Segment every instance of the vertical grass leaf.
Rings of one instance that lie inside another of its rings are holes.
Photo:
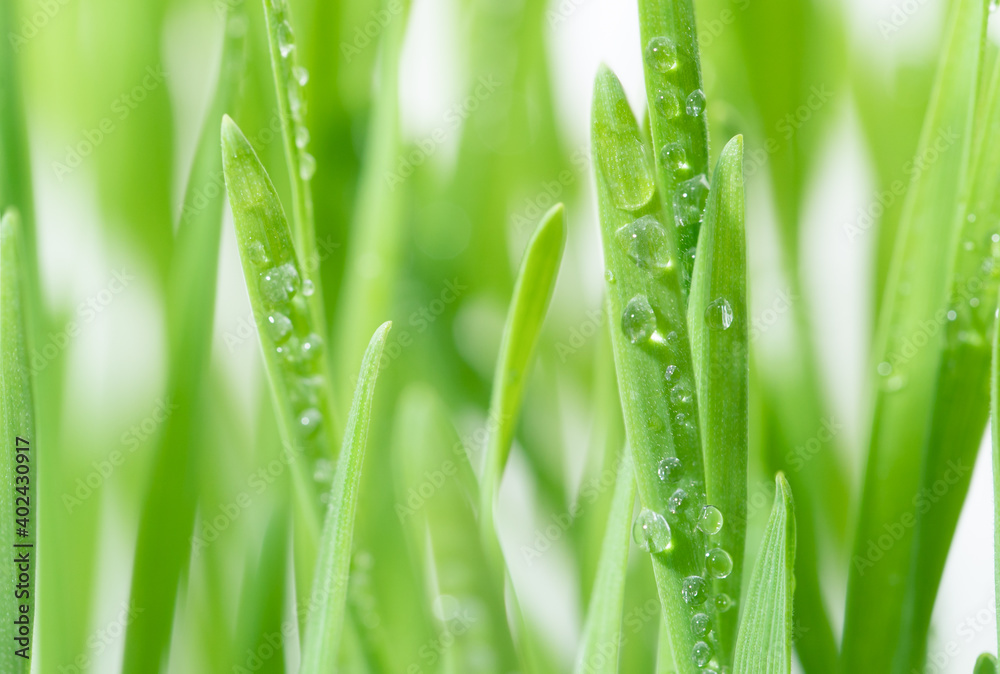
[[[917,156],[924,157],[924,170],[914,176],[908,191],[873,350],[872,377],[876,387],[864,487],[849,577],[841,664],[845,671],[889,671],[894,649],[885,647],[899,639],[905,583],[892,581],[908,574],[913,530],[901,525],[903,538],[874,560],[869,551],[886,528],[913,516],[913,503],[919,486],[920,464],[911,459],[922,451],[928,432],[927,424],[913,422],[930,414],[944,330],[940,330],[939,315],[946,310],[957,238],[956,221],[969,164],[973,122],[988,9],[984,0],[959,0],[953,3],[948,33]]]
[[[350,413],[347,420],[343,446],[340,452],[321,539],[303,645],[301,674],[324,674],[335,670],[345,614],[355,515],[379,363],[391,323],[385,323],[375,332],[365,353]]]
[[[742,619],[740,624],[735,653],[734,674],[789,674],[791,670],[791,657],[793,616],[794,564],[796,541],[794,510],[791,491],[782,472],[776,475],[776,492],[771,514],[765,530],[759,553],[750,580]]]
[[[983,653],[979,657],[974,667],[973,674],[996,674],[1000,673],[1000,668],[998,665],[997,658],[991,654],[987,653]]]
[[[743,161],[743,138],[737,135],[723,150],[713,180],[704,224],[699,239],[688,305],[688,317],[697,390],[707,501],[720,509],[727,524],[720,533],[710,558],[716,591],[738,601],[740,596],[746,529],[749,403],[748,320]],[[720,660],[729,665],[737,624],[737,610],[720,613],[715,631],[721,648]]]
[[[594,587],[588,609],[587,618],[575,670],[575,674],[617,674],[619,666],[618,652],[622,634],[622,622],[630,543],[631,520],[635,501],[635,481],[630,454],[626,452],[621,455],[610,511],[608,515]]]
[[[693,654],[697,640],[690,620],[707,599],[707,582],[702,576],[707,541],[701,516],[719,513],[704,501],[703,459],[700,446],[694,376],[679,268],[672,243],[673,229],[660,223],[662,209],[652,196],[645,204],[627,203],[615,196],[618,165],[643,154],[628,149],[639,137],[638,126],[617,77],[603,66],[596,77],[593,106],[593,141],[595,173],[606,273],[606,289],[614,358],[628,444],[631,449],[639,496],[649,528],[640,528],[641,539],[650,552],[665,623],[679,673],[698,671]],[[619,172],[629,180],[644,180],[644,168],[639,164]],[[704,527],[716,534],[716,523]]]
[[[32,652],[35,605],[36,534],[38,519],[36,492],[38,479],[37,470],[39,448],[36,442],[34,404],[27,346],[28,322],[25,252],[19,216],[12,210],[7,210],[0,221],[0,356],[0,427],[3,433],[3,450],[0,454],[0,482],[3,486],[0,495],[0,539],[12,557],[2,574],[0,616],[5,625],[4,633],[9,636],[0,652],[0,670],[14,674],[28,674]],[[23,556],[29,561],[24,565],[12,561]],[[30,514],[21,518],[18,507],[27,509]],[[25,589],[24,575],[28,578]]]

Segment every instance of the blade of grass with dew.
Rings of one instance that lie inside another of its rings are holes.
[[[21,89],[19,79],[17,52],[14,39],[7,39],[0,47],[0,209],[16,208],[23,224],[26,255],[31,257],[35,256],[34,233],[34,206],[24,113],[22,109]],[[13,37],[20,34],[15,31],[17,14],[16,3],[7,2],[0,9],[0,34]],[[30,259],[25,261],[31,270],[36,267]]]
[[[635,480],[629,452],[624,452],[618,465],[615,488],[608,517],[593,591],[588,608],[585,627],[575,669],[576,674],[616,674],[619,670],[619,647],[622,637],[622,621],[630,542],[631,519],[635,502]]]
[[[905,674],[924,665],[932,614],[947,556],[972,477],[972,472],[989,417],[990,391],[990,364],[1000,268],[1000,199],[995,188],[1000,181],[1000,63],[997,49],[991,46],[982,76],[970,169],[960,208],[953,221],[961,242],[956,251],[948,306],[935,317],[946,337],[937,370],[936,388],[923,452],[919,495],[934,494],[933,508],[916,508],[910,564],[903,609],[900,646],[896,653],[895,672]],[[941,483],[949,486],[945,494],[937,493]]]
[[[29,313],[26,277],[28,269],[23,257],[26,253],[19,217],[13,209],[6,211],[0,220],[0,371],[0,428],[3,432],[4,451],[0,455],[0,482],[3,486],[0,495],[0,538],[12,556],[0,582],[3,598],[0,612],[10,638],[0,651],[0,669],[11,674],[28,674],[32,655],[35,607],[36,531],[38,526],[37,491],[38,476],[37,469],[39,448],[35,431],[35,413],[28,353]]]
[[[746,530],[749,413],[748,317],[744,187],[743,172],[743,138],[738,135],[725,146],[713,176],[711,192],[698,246],[689,298],[688,313],[705,470],[706,500],[721,510],[725,524],[717,540],[718,547],[707,552],[706,564],[717,594],[738,602],[740,597]],[[714,627],[720,648],[719,658],[722,665],[729,665],[736,634],[738,610],[728,610],[719,613]]]
[[[480,527],[495,569],[500,569],[503,565],[495,530],[494,510],[502,476],[508,458],[532,358],[554,289],[566,240],[563,206],[559,203],[543,217],[524,254],[508,312],[493,382],[489,415],[491,430],[486,450],[480,492]]]
[[[920,466],[911,459],[921,451],[927,438],[927,425],[913,422],[930,414],[936,373],[944,340],[938,316],[946,310],[958,233],[954,228],[963,186],[967,178],[988,7],[982,0],[959,0],[952,4],[948,34],[918,152],[924,168],[910,183],[874,348],[875,394],[865,481],[850,571],[841,663],[845,671],[889,671],[893,654],[900,634],[905,583],[892,581],[907,576],[913,532],[900,522],[913,516],[914,499],[918,494]],[[903,530],[900,539],[886,552],[876,547],[875,540],[896,524]],[[927,342],[923,348],[914,346],[914,339]],[[881,553],[873,560],[872,549]]]
[[[627,439],[631,450],[642,509],[639,540],[651,555],[658,592],[679,674],[698,672],[694,650],[697,641],[690,623],[696,610],[708,600],[707,582],[701,577],[706,547],[704,528],[716,534],[721,516],[700,499],[704,491],[703,459],[700,445],[694,377],[674,231],[658,222],[662,209],[655,196],[652,160],[617,77],[604,66],[596,77],[593,108],[593,152],[604,256],[611,335]]]
[[[745,610],[740,624],[735,655],[734,674],[790,674],[792,662],[791,652],[793,623],[794,561],[796,546],[795,517],[791,491],[782,473],[776,475],[776,490],[774,503],[748,587]]]
[[[373,107],[363,165],[364,171],[359,184],[356,211],[352,220],[350,241],[343,285],[334,329],[337,367],[340,374],[336,384],[341,398],[346,399],[348,382],[343,375],[354,371],[367,334],[391,311],[402,238],[403,191],[397,167],[400,157],[399,103],[398,96],[400,58],[410,4],[408,0],[403,0],[403,13],[385,29],[380,47],[380,67],[377,74],[381,92]]]
[[[667,221],[677,228],[677,245],[685,290],[689,285],[695,259],[687,251],[693,251],[697,244],[708,191],[708,133],[694,10],[692,0],[639,0],[639,16],[649,117],[659,187],[663,196],[663,206]]]
[[[243,65],[246,19],[239,10],[227,14],[222,55],[215,98],[200,139],[185,198],[185,205],[172,261],[168,313],[169,378],[166,395],[175,408],[164,424],[163,434],[154,451],[152,473],[142,504],[129,601],[146,611],[143,620],[134,621],[127,627],[123,672],[159,672],[170,646],[178,586],[188,566],[197,499],[197,454],[194,450],[200,421],[203,374],[209,361],[223,202],[221,193],[198,207],[204,185],[214,181],[221,170],[218,152],[219,135],[211,118],[232,104]]]
[[[364,355],[352,406],[346,425],[343,444],[338,460],[321,538],[303,643],[300,674],[323,674],[334,670],[338,660],[339,643],[344,624],[355,515],[379,363],[391,323],[384,323],[373,335]]]
[[[399,402],[393,437],[394,466],[397,483],[397,515],[404,523],[411,542],[412,557],[422,569],[427,591],[437,609],[435,618],[439,621],[434,637],[450,645],[442,656],[454,674],[476,670],[476,658],[486,648],[493,652],[496,671],[516,671],[519,666],[508,624],[502,588],[493,581],[485,554],[479,542],[475,508],[478,504],[478,486],[463,443],[448,419],[447,412],[432,389],[421,384],[414,384],[404,391]],[[425,486],[434,486],[431,496],[424,498]],[[458,600],[451,605],[444,601],[450,597]]]
[[[262,0],[267,28],[271,62],[286,161],[288,167],[292,201],[293,241],[302,265],[303,284],[309,283],[313,290],[307,301],[314,325],[326,326],[322,284],[318,268],[319,256],[317,248],[311,182],[316,170],[316,159],[309,151],[310,132],[306,124],[307,101],[305,88],[309,79],[309,71],[300,64],[293,31],[290,6],[287,0]],[[337,425],[333,428],[334,434],[339,434],[339,421],[336,416]],[[326,340],[329,336],[325,331],[321,335]],[[337,406],[333,405],[334,412],[340,413]],[[321,367],[328,367],[328,363],[322,363]]]
[[[331,482],[334,453],[334,416],[329,373],[325,368],[325,345],[322,337],[323,327],[315,324],[308,304],[309,286],[302,281],[301,267],[277,193],[253,149],[235,123],[227,115],[222,122],[223,165],[246,284],[258,332],[265,368],[279,423],[280,437],[290,462],[294,506],[297,592],[300,600],[304,600],[312,584],[312,570],[315,563],[319,537],[320,493]]]
[[[1000,673],[1000,669],[996,657],[988,653],[984,653],[979,656],[974,667],[973,674],[996,674]]]

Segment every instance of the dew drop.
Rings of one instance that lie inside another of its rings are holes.
[[[657,219],[651,215],[646,215],[619,229],[616,233],[616,239],[621,247],[631,259],[641,267],[659,274],[669,271],[672,267],[672,262],[668,253],[667,232]]]
[[[331,481],[333,477],[334,467],[333,462],[326,458],[322,458],[315,461],[313,477],[316,482],[324,483]]]
[[[688,171],[690,167],[687,162],[687,156],[684,147],[679,143],[669,143],[661,149],[660,157],[663,165],[667,168],[676,173]]]
[[[727,593],[720,593],[713,598],[713,603],[717,611],[721,613],[730,610],[734,604],[734,602]]]
[[[683,579],[681,591],[683,600],[690,605],[700,605],[705,603],[707,599],[707,585],[705,580],[699,576],[690,576]]]
[[[678,63],[677,54],[677,50],[673,42],[669,38],[662,36],[658,36],[651,39],[647,45],[645,52],[645,57],[648,65],[658,72],[665,73],[675,69]]]
[[[691,625],[693,633],[697,636],[703,637],[707,635],[711,627],[711,620],[708,614],[702,613],[696,613],[691,620]]]
[[[302,289],[302,294],[306,297],[310,297],[314,294],[315,290],[315,286],[313,281],[307,279],[303,282]]]
[[[300,413],[298,422],[300,430],[305,437],[311,437],[315,435],[322,423],[322,414],[315,408],[308,408]]]
[[[295,133],[295,140],[296,146],[300,149],[305,149],[309,144],[311,137],[309,130],[306,126],[301,124],[296,126]]]
[[[733,561],[728,552],[721,548],[715,548],[706,552],[706,567],[710,575],[717,579],[723,579],[729,576],[733,569]]]
[[[666,118],[671,119],[678,117],[682,112],[681,104],[676,89],[669,85],[658,90],[654,97],[654,104],[659,112]]]
[[[694,644],[692,651],[692,657],[693,661],[697,667],[702,668],[707,666],[713,655],[713,650],[711,646],[704,641],[699,641]]]
[[[664,482],[673,483],[677,481],[680,477],[682,467],[682,463],[677,457],[666,457],[659,462],[658,469],[658,475],[660,480]]]
[[[268,315],[267,319],[267,330],[273,342],[279,344],[285,341],[291,334],[293,327],[291,320],[279,311]]]
[[[283,21],[278,27],[277,32],[277,38],[280,53],[282,57],[287,58],[295,48],[293,31],[290,25],[287,21]]]
[[[252,241],[248,247],[248,254],[249,258],[254,265],[261,266],[267,265],[270,261],[267,255],[264,245],[259,241]]]
[[[267,270],[261,274],[259,285],[261,294],[266,301],[272,304],[281,304],[287,302],[295,293],[300,285],[298,273],[293,264],[287,263]]]
[[[688,115],[695,117],[699,116],[704,112],[706,99],[704,93],[701,89],[697,89],[687,96],[685,108]]]
[[[677,516],[683,508],[688,497],[687,492],[683,489],[677,489],[668,500],[667,507],[670,513]]]
[[[732,325],[734,318],[734,313],[731,304],[724,298],[717,298],[707,305],[704,316],[706,323],[709,327],[718,330],[726,330]]]
[[[637,295],[629,301],[622,315],[622,329],[633,344],[640,344],[648,341],[656,330],[656,317],[645,295]]]
[[[690,404],[693,400],[693,397],[689,388],[682,383],[678,383],[671,389],[670,398],[672,403],[677,406]]]
[[[307,360],[310,360],[316,357],[321,350],[323,342],[319,335],[315,333],[310,333],[301,343],[300,349],[302,357]]]
[[[709,191],[709,185],[704,173],[681,183],[678,187],[674,197],[675,218],[679,227],[695,225],[702,222]]]
[[[311,180],[315,173],[316,169],[316,159],[308,152],[302,151],[300,159],[300,177],[305,181]]]
[[[308,69],[302,66],[294,66],[292,70],[293,76],[298,84],[299,86],[304,86],[308,83],[310,75]]]
[[[720,510],[716,507],[712,505],[707,505],[703,507],[698,524],[699,528],[707,534],[712,535],[718,534],[721,530],[723,526],[723,516]]]
[[[667,367],[665,371],[665,378],[668,382],[672,380],[677,370],[677,366],[672,364]]]
[[[644,550],[651,553],[659,553],[665,551],[671,544],[671,533],[669,525],[662,515],[644,507],[634,523],[632,531],[634,541]]]

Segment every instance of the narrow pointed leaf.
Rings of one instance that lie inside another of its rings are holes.
[[[630,541],[631,522],[635,499],[635,481],[630,455],[626,452],[620,461],[594,586],[588,610],[587,620],[575,669],[576,674],[616,674],[619,670],[619,647],[622,636],[622,623]]]
[[[344,623],[355,516],[379,363],[391,323],[385,323],[374,334],[364,356],[332,487],[321,539],[303,646],[301,674],[324,674],[335,670]]]
[[[946,311],[958,234],[956,223],[968,171],[988,5],[982,0],[958,0],[952,4],[949,29],[917,156],[927,158],[909,187],[875,341],[870,376],[875,386],[874,405],[864,486],[850,568],[841,665],[845,671],[890,671],[894,649],[884,647],[900,638],[905,583],[897,581],[908,573],[913,530],[899,523],[911,516],[920,478],[920,463],[913,461],[927,442],[927,423],[913,423],[930,415],[944,335],[939,317]],[[901,537],[885,554],[873,555],[874,543],[885,531],[884,527],[897,525],[903,530]]]
[[[973,674],[996,674],[1000,673],[997,660],[992,654],[987,653],[983,653],[978,658],[973,671]]]
[[[663,615],[680,673],[697,672],[692,654],[696,641],[690,619],[706,598],[705,593],[683,593],[682,588],[705,581],[684,580],[702,576],[707,536],[697,526],[703,502],[704,476],[698,425],[694,375],[673,230],[659,221],[662,210],[651,192],[647,195],[644,186],[650,175],[649,148],[642,141],[637,124],[617,77],[604,67],[596,79],[593,106],[593,140],[595,172],[607,282],[606,286],[611,336],[627,439],[632,455],[641,506],[657,517],[666,517],[670,530],[670,545],[651,554]],[[679,504],[671,506],[671,497],[684,495]]]
[[[765,530],[759,553],[750,580],[735,651],[734,674],[789,674],[791,670],[791,657],[793,618],[794,562],[796,542],[794,510],[791,491],[783,474],[776,475],[776,492],[771,514]]]
[[[34,403],[27,345],[28,323],[25,252],[19,216],[9,209],[0,220],[0,354],[0,427],[4,435],[4,449],[0,454],[0,482],[3,486],[0,496],[0,540],[12,558],[3,572],[1,583],[0,617],[5,623],[6,644],[0,651],[0,671],[16,674],[27,674],[33,653],[34,637],[36,548],[38,520],[37,493],[39,448],[36,441]]]
[[[715,172],[704,225],[699,240],[689,300],[688,316],[696,381],[703,452],[707,501],[721,510],[726,523],[712,552],[716,564],[727,565],[726,558],[731,559],[732,569],[728,575],[714,582],[716,591],[738,601],[740,596],[746,529],[749,408],[748,317],[742,137],[737,136],[724,149]],[[720,645],[722,662],[729,664],[735,639],[738,611],[720,613],[716,632]]]

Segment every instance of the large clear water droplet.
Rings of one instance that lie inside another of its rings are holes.
[[[725,612],[732,608],[734,602],[727,593],[720,593],[714,597],[713,604],[718,612]]]
[[[714,578],[719,579],[723,579],[729,576],[733,569],[733,561],[728,552],[721,548],[716,548],[709,550],[706,554],[706,567],[710,575]]]
[[[287,302],[299,288],[300,282],[298,273],[294,265],[287,263],[267,270],[261,274],[259,286],[261,294],[266,301],[272,304],[279,304]]]
[[[687,154],[683,146],[679,143],[669,143],[662,148],[660,154],[661,163],[669,170],[676,174],[688,171],[690,168],[687,161]]]
[[[622,317],[622,329],[633,344],[639,344],[647,342],[652,336],[656,328],[656,316],[647,299],[644,295],[637,295],[630,300],[624,310]]]
[[[723,298],[717,298],[707,305],[704,316],[706,323],[709,327],[718,330],[727,330],[732,324],[734,320],[734,312],[731,305],[727,299]]]
[[[317,433],[322,423],[322,416],[318,409],[312,408],[308,408],[299,414],[298,422],[300,432],[306,437],[312,437]]]
[[[707,599],[707,583],[701,576],[690,576],[683,579],[681,589],[683,601],[690,605],[700,605],[705,603]]]
[[[687,386],[682,383],[678,383],[672,387],[670,393],[670,399],[675,406],[689,405],[693,400],[692,392]]]
[[[279,50],[282,57],[287,58],[295,47],[294,42],[294,35],[290,24],[286,21],[282,21],[277,30],[277,37]]]
[[[653,215],[646,215],[619,229],[616,233],[616,238],[619,244],[629,257],[641,267],[659,274],[669,271],[673,266],[668,253],[667,231]]]
[[[720,510],[716,507],[712,505],[706,505],[703,509],[698,524],[699,528],[707,534],[712,535],[718,534],[721,530],[723,526],[723,516]]]
[[[658,90],[654,96],[653,102],[657,110],[665,117],[669,119],[673,119],[681,115],[682,105],[677,90],[670,85],[666,85]]]
[[[648,65],[653,69],[659,72],[664,73],[674,70],[678,63],[676,46],[670,39],[664,36],[658,36],[652,38],[648,43],[645,52],[645,58]]]
[[[686,100],[685,109],[688,115],[696,117],[700,115],[704,112],[706,99],[704,93],[701,89],[697,89],[689,94]]]
[[[702,613],[696,613],[691,620],[692,631],[696,636],[703,637],[707,635],[711,627],[711,620],[708,614]]]
[[[293,327],[291,320],[285,315],[279,312],[275,312],[267,316],[266,323],[269,336],[275,344],[279,344],[285,341],[291,334]]]
[[[661,481],[669,483],[675,483],[681,477],[682,463],[677,457],[666,457],[659,462],[658,469],[658,476]]]
[[[663,516],[654,511],[643,508],[633,525],[632,533],[634,541],[644,550],[651,553],[660,553],[669,548],[671,541],[671,531],[669,525]]]
[[[678,186],[674,199],[675,216],[678,226],[683,227],[696,225],[702,222],[709,191],[709,184],[704,174],[700,174],[684,182]]]
[[[706,667],[714,654],[712,647],[704,641],[699,641],[694,644],[692,651],[692,659],[696,666],[700,668]]]

